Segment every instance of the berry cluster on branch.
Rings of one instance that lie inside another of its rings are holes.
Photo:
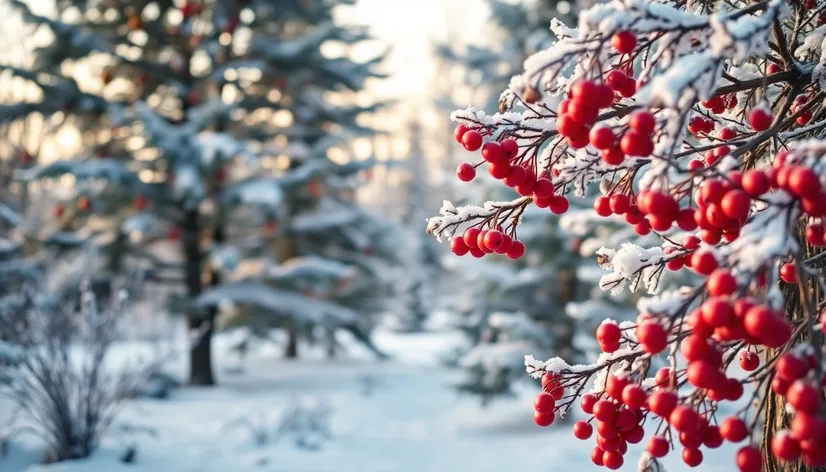
[[[819,26],[825,6],[816,1],[730,2],[716,9],[704,2],[616,0],[582,12],[577,29],[553,22],[557,43],[525,61],[525,73],[515,77],[500,98],[500,111],[492,116],[471,107],[453,112],[457,139],[468,152],[481,151],[481,161],[459,164],[457,175],[463,182],[476,178],[480,166],[520,195],[516,200],[458,207],[445,201],[440,215],[429,220],[427,232],[450,240],[455,254],[481,257],[489,253],[523,255],[517,234],[522,213],[531,204],[565,215],[571,195],[592,199],[597,215],[630,224],[638,235],[660,240],[660,245],[644,248],[630,242],[596,251],[604,274],[599,285],[609,291],[645,286],[652,296],[641,299],[637,321],[620,323],[606,319],[596,333],[602,352],[594,364],[573,366],[556,357],[544,363],[526,355],[527,373],[542,380],[542,391],[534,401],[536,424],[547,427],[578,402],[588,418],[573,425],[576,438],[596,440],[592,461],[613,470],[622,466],[628,443],[639,443],[651,429],[641,471],[678,447],[686,464],[694,468],[703,461],[703,448],[717,448],[725,441],[742,444],[734,459],[740,472],[761,472],[769,461],[799,461],[814,468],[826,464],[826,403],[824,399],[824,281],[820,248],[826,246],[826,114],[821,86],[826,84],[826,52]],[[664,271],[691,270],[703,283],[658,293]],[[734,414],[723,416],[719,406],[727,401],[746,405]],[[772,399],[780,397],[787,410],[770,414]],[[780,415],[781,430],[767,427],[769,414]],[[657,368],[663,358],[670,367]]]

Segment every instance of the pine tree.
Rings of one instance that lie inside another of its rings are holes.
[[[534,404],[534,421],[545,427],[576,404],[592,419],[575,423],[572,431],[578,439],[597,437],[591,460],[614,471],[623,466],[627,443],[638,443],[650,434],[639,470],[661,470],[660,459],[681,444],[682,460],[691,468],[703,463],[703,448],[718,448],[724,440],[741,444],[731,464],[742,472],[823,470],[826,466],[824,400],[823,270],[819,262],[824,241],[823,132],[822,52],[818,2],[773,1],[716,5],[700,3],[616,1],[582,11],[576,30],[556,21],[551,28],[559,41],[525,60],[525,71],[511,80],[493,116],[470,107],[453,113],[457,138],[468,151],[481,151],[491,176],[524,190],[512,201],[488,202],[484,207],[443,205],[441,216],[430,219],[427,231],[450,240],[455,252],[492,251],[519,240],[523,230],[519,216],[546,200],[555,213],[567,213],[571,199],[592,197],[595,215],[624,222],[650,241],[642,245],[620,240],[596,252],[603,271],[598,286],[611,292],[647,290],[637,303],[639,315],[633,323],[605,319],[595,332],[602,352],[593,364],[571,364],[557,356],[544,362],[525,356],[527,372],[542,383]],[[672,288],[663,273],[688,269],[694,274],[684,286]],[[570,226],[593,227],[595,217],[578,214]],[[538,176],[551,180],[548,194],[539,191]],[[464,167],[458,174],[466,179],[473,174]],[[743,399],[744,409],[727,404]]]
[[[20,120],[33,113],[66,119],[63,125],[78,130],[80,151],[19,173],[20,180],[48,187],[54,179],[70,174],[75,180],[75,195],[55,205],[53,220],[42,231],[77,236],[93,231],[102,260],[99,272],[102,278],[135,266],[145,268],[148,280],[185,290],[171,305],[173,310],[185,313],[192,338],[189,382],[206,386],[214,383],[211,346],[219,305],[226,301],[267,315],[278,326],[322,327],[327,331],[345,327],[371,347],[363,320],[341,300],[353,294],[336,292],[322,300],[302,290],[309,279],[276,263],[302,255],[334,250],[319,233],[339,239],[345,252],[328,257],[348,259],[361,269],[371,264],[351,255],[354,250],[367,250],[382,234],[381,222],[366,214],[342,194],[372,162],[333,163],[327,153],[350,133],[369,132],[356,123],[357,116],[374,108],[326,103],[324,92],[362,89],[381,57],[360,64],[345,57],[328,59],[320,50],[326,41],[350,45],[370,38],[363,29],[339,26],[333,20],[332,9],[347,2],[294,0],[277,2],[217,1],[154,2],[58,0],[52,16],[34,14],[25,2],[11,1],[26,22],[52,34],[53,41],[32,51],[35,62],[27,68],[7,66],[3,68],[39,90],[38,100],[6,107],[5,121]],[[262,262],[251,277],[246,262]]]

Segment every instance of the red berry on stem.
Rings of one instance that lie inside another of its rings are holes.
[[[594,200],[594,209],[597,214],[603,217],[608,217],[612,215],[612,210],[610,206],[609,198],[606,196],[601,196]]]
[[[513,139],[508,138],[503,140],[500,144],[502,150],[507,160],[511,160],[517,156],[519,148],[517,142]]]
[[[627,75],[621,71],[617,69],[613,69],[605,76],[605,80],[609,87],[615,91],[620,91],[624,87],[626,83],[629,79]]]
[[[741,419],[734,416],[729,416],[720,425],[720,433],[723,438],[730,442],[738,442],[742,441],[748,437],[748,429],[745,422]]]
[[[574,424],[573,428],[573,432],[575,437],[581,440],[587,440],[592,436],[593,432],[593,427],[588,423],[584,421],[579,421]]]
[[[748,171],[743,174],[742,183],[742,187],[751,197],[758,197],[768,192],[770,186],[769,183],[769,179],[766,173],[760,170],[753,170]]]
[[[614,144],[615,138],[614,134],[610,128],[606,126],[594,126],[589,133],[589,139],[592,146],[597,149],[602,150],[611,148]]]
[[[719,296],[729,295],[735,292],[737,288],[737,283],[735,278],[728,269],[718,268],[711,273],[706,282],[706,287],[710,295],[714,297]]]
[[[794,263],[784,263],[780,268],[780,277],[784,282],[789,283],[793,283],[797,282],[797,278],[796,267]]]
[[[684,462],[690,467],[696,467],[700,465],[703,460],[703,456],[702,452],[698,449],[693,449],[685,448],[682,453],[682,458]]]
[[[502,232],[495,230],[490,230],[485,234],[484,239],[484,246],[494,251],[498,250],[504,242],[504,235]]]
[[[782,460],[791,461],[796,461],[799,457],[801,452],[799,443],[789,432],[784,430],[776,433],[772,439],[770,447],[773,454]]]
[[[462,143],[465,149],[472,152],[479,150],[481,148],[483,140],[481,134],[475,131],[466,131],[462,137]]]
[[[786,399],[791,406],[797,411],[805,414],[814,415],[818,412],[820,405],[820,394],[817,388],[801,380],[796,380],[789,388],[786,393]]]
[[[670,449],[670,445],[668,439],[662,436],[652,436],[649,440],[646,449],[651,455],[657,458],[661,458],[666,456]]]
[[[605,467],[611,470],[616,470],[622,467],[624,461],[623,456],[620,452],[616,451],[605,451],[603,454],[602,460]]]
[[[479,235],[481,231],[479,228],[472,227],[467,229],[463,234],[463,238],[468,248],[476,248],[478,247],[477,243]]]
[[[639,341],[641,342],[646,353],[651,354],[656,354],[662,352],[667,345],[667,332],[660,324],[653,321],[648,321],[639,326],[637,333]]]
[[[456,174],[459,179],[464,182],[468,182],[473,180],[476,175],[476,169],[471,164],[467,163],[461,163],[457,168]]]
[[[748,123],[752,129],[759,132],[764,131],[772,125],[773,118],[770,112],[766,108],[758,107],[750,110],[747,116]]]
[[[553,183],[549,179],[543,178],[538,178],[533,190],[533,194],[538,198],[548,199],[554,195],[555,189]]]
[[[458,237],[451,240],[451,248],[452,252],[458,256],[462,256],[468,253],[469,248],[462,237]]]
[[[694,253],[691,257],[691,267],[697,272],[704,275],[709,275],[719,266],[715,256],[710,252],[701,250]]]
[[[622,31],[616,32],[612,38],[612,45],[615,50],[622,54],[628,54],[634,51],[637,44],[637,37],[632,31],[624,30]]]
[[[609,423],[614,421],[617,411],[616,406],[609,401],[605,400],[600,400],[595,403],[593,410],[593,413],[596,419],[600,421]]]
[[[518,240],[513,240],[510,248],[507,253],[508,258],[515,260],[521,258],[525,252],[525,248],[524,243]]]
[[[630,384],[625,386],[622,392],[622,400],[625,405],[633,409],[638,409],[642,407],[647,399],[647,395],[644,389],[637,384]]]
[[[650,395],[648,402],[651,412],[662,418],[668,419],[677,405],[678,403],[678,397],[674,392],[666,390],[657,390]]]
[[[747,371],[753,371],[757,369],[760,363],[758,355],[752,352],[742,351],[739,356],[739,363],[742,368]]]
[[[604,450],[598,447],[596,447],[592,450],[591,455],[591,459],[594,464],[600,467],[604,466],[603,459]]]
[[[789,175],[787,184],[790,190],[796,195],[802,197],[812,197],[821,192],[821,185],[818,176],[810,168],[800,166],[794,168]]]
[[[552,213],[559,215],[564,214],[569,208],[569,202],[567,198],[563,196],[553,196],[551,200],[549,207]]]
[[[538,411],[534,411],[534,420],[537,425],[541,427],[547,427],[553,424],[555,418],[553,414],[543,414]]]
[[[549,393],[541,392],[535,397],[534,402],[534,409],[538,412],[544,414],[553,414],[555,409],[556,403],[555,399]]]
[[[654,115],[648,111],[637,111],[630,116],[629,123],[630,129],[642,135],[651,136],[655,132],[656,121]]]
[[[669,416],[668,421],[677,431],[691,433],[698,432],[703,424],[702,419],[699,413],[688,406],[678,405]]]
[[[736,456],[736,460],[738,467],[741,472],[762,472],[763,468],[763,460],[761,451],[757,447],[751,446],[746,446],[739,450]]]
[[[586,394],[581,397],[580,403],[582,411],[587,414],[593,414],[594,405],[598,402],[598,398],[592,394]]]
[[[483,159],[491,163],[507,161],[506,155],[500,144],[496,142],[492,141],[484,144],[482,148],[482,155]]]

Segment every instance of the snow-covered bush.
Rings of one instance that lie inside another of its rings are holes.
[[[605,271],[598,285],[615,293],[645,289],[650,296],[639,300],[636,322],[604,321],[595,332],[603,352],[594,363],[574,366],[557,357],[544,362],[525,357],[529,374],[542,380],[543,391],[535,398],[535,422],[546,427],[578,401],[589,419],[575,423],[574,434],[581,439],[596,438],[592,462],[615,470],[623,465],[627,444],[643,441],[645,424],[652,432],[640,469],[659,469],[658,459],[681,445],[683,462],[694,468],[703,461],[702,447],[716,448],[725,440],[742,444],[735,457],[739,471],[809,470],[826,465],[826,416],[824,410],[823,270],[821,265],[826,211],[824,113],[823,5],[816,0],[712,3],[628,0],[612,0],[582,12],[576,29],[555,20],[550,27],[559,41],[525,60],[525,72],[513,78],[499,100],[499,113],[490,115],[471,107],[453,112],[457,140],[469,151],[481,150],[481,161],[459,165],[456,176],[463,181],[473,180],[480,166],[522,195],[518,199],[457,207],[447,202],[427,226],[428,233],[450,240],[453,253],[481,257],[496,252],[518,260],[527,249],[517,235],[524,212],[531,204],[560,215],[569,211],[569,196],[592,197],[597,216],[627,223],[653,243],[623,241],[597,250],[597,260]],[[699,276],[699,284],[664,291],[664,272],[690,269]],[[728,417],[720,414],[719,404],[743,400],[744,407]],[[671,366],[656,370],[656,357],[665,357]],[[594,225],[589,216],[578,215],[582,225]]]
[[[16,408],[11,433],[35,432],[46,444],[45,462],[54,462],[87,457],[95,450],[102,436],[112,424],[122,401],[133,395],[140,387],[148,370],[125,367],[112,358],[112,346],[117,334],[117,325],[129,306],[127,286],[116,281],[115,296],[101,305],[86,285],[82,290],[82,306],[78,312],[74,306],[61,302],[59,298],[35,291],[28,285],[16,300],[6,296],[0,306],[0,394],[10,399]]]

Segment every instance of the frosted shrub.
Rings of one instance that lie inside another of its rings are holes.
[[[17,408],[12,432],[33,432],[43,440],[46,446],[45,462],[55,462],[86,457],[94,451],[104,433],[112,423],[122,401],[133,395],[144,378],[144,371],[128,370],[111,362],[111,349],[117,333],[117,323],[126,310],[126,293],[123,288],[115,288],[116,295],[106,305],[98,306],[96,299],[84,284],[80,311],[73,310],[70,304],[60,302],[28,289],[19,297],[6,297],[0,305],[0,394],[9,398]]]

